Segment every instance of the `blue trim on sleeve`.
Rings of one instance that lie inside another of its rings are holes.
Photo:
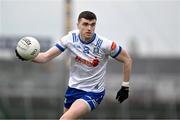
[[[54,45],[61,51],[63,52],[65,49],[61,46],[58,44]]]
[[[119,49],[117,53],[113,56],[110,57],[116,58],[120,53],[122,49],[120,45],[119,48]]]

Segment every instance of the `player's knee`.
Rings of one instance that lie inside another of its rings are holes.
[[[59,120],[68,120],[75,119],[75,117],[71,116],[73,115],[63,114]]]
[[[66,120],[71,119],[63,115],[64,116],[60,116],[62,117],[58,120]]]
[[[62,116],[59,120],[65,120],[65,117]]]

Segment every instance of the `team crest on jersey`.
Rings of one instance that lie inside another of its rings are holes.
[[[95,47],[93,50],[94,55],[95,54],[99,54],[99,48]]]
[[[100,59],[103,59],[104,57],[104,55],[102,49],[97,47],[98,46],[94,45],[92,46],[92,50],[93,56],[94,56]]]

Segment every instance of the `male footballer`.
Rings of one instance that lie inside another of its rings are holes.
[[[97,20],[96,16],[93,12],[89,11],[84,11],[79,14],[78,18],[77,27],[79,29],[71,31],[60,39],[57,42],[54,46],[45,52],[40,52],[36,58],[32,60],[32,62],[39,63],[44,63],[49,61],[59,55],[66,50],[70,51],[70,57],[71,61],[69,81],[67,90],[65,94],[64,107],[64,112],[60,119],[61,120],[79,119],[80,118],[96,108],[101,102],[105,94],[105,84],[104,86],[105,80],[106,68],[109,57],[111,57],[123,63],[123,81],[120,89],[117,93],[116,98],[120,103],[127,99],[129,95],[129,84],[130,76],[131,72],[132,60],[126,50],[116,43],[116,42],[100,36],[99,34],[95,33],[96,22]],[[17,55],[18,57],[18,52]]]

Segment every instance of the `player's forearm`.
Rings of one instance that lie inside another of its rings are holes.
[[[45,53],[41,52],[42,53],[39,53],[37,57],[34,57],[36,58],[32,60],[32,62],[37,63],[44,63],[48,61],[47,57],[46,57]]]
[[[61,53],[57,47],[53,47],[48,50],[49,51],[39,53],[37,57],[36,58],[32,60],[32,62],[39,63],[45,63],[51,60],[57,56],[61,54]]]
[[[132,64],[132,60],[133,59],[129,58],[124,62],[123,71],[123,81],[125,82],[129,82],[131,74]]]

